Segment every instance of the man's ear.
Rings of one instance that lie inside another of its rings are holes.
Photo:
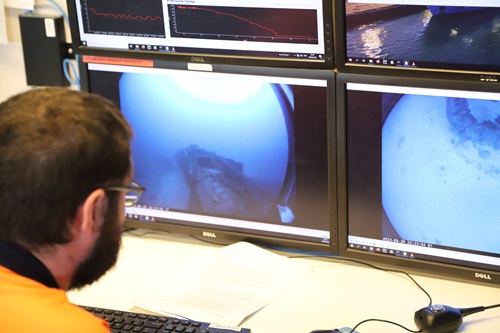
[[[97,189],[92,192],[86,199],[79,211],[80,223],[80,227],[81,231],[90,232],[95,232],[99,230],[104,222],[108,206],[108,199],[104,190],[102,189]]]

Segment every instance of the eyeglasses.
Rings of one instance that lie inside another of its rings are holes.
[[[133,182],[128,186],[116,186],[104,187],[104,190],[109,191],[113,191],[126,192],[125,199],[125,206],[128,207],[135,205],[137,203],[139,199],[142,194],[146,189],[135,182]]]

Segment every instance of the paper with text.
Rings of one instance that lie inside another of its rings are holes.
[[[196,258],[177,271],[173,272],[173,276],[166,278],[164,286],[160,287],[155,295],[148,295],[136,301],[135,305],[151,311],[166,315],[184,317],[194,320],[214,323],[236,327],[248,316],[259,310],[270,302],[279,294],[286,291],[293,292],[292,286],[305,277],[311,272],[311,268],[305,263],[296,262],[290,259],[245,242],[240,242],[211,252]]]

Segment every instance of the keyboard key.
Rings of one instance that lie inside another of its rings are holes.
[[[162,327],[163,325],[164,324],[153,322],[148,322],[150,321],[146,322],[145,322],[143,326],[145,327],[158,329]]]

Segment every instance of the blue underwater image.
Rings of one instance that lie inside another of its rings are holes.
[[[208,79],[202,76],[180,78],[167,76],[131,73],[126,73],[121,78],[119,84],[122,111],[133,127],[134,137],[132,144],[135,180],[147,189],[140,201],[149,205],[166,209],[237,218],[244,218],[275,222],[292,222],[294,209],[287,209],[284,214],[278,207],[283,204],[283,194],[285,187],[293,189],[293,172],[289,166],[293,158],[293,132],[289,115],[293,112],[293,94],[289,86],[264,83],[250,80],[243,82],[234,80],[229,77],[222,79]],[[288,191],[288,200],[294,191]]]

